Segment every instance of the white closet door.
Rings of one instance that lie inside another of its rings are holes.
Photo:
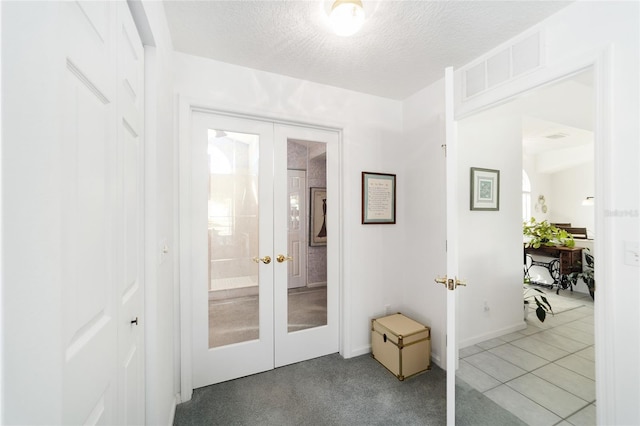
[[[143,77],[142,46],[125,2],[80,2],[64,4],[66,60],[65,94],[61,102],[64,109],[63,165],[62,242],[63,275],[62,279],[63,341],[64,349],[62,419],[65,424],[144,424],[143,277],[143,237],[141,224],[143,193],[142,136],[143,110],[142,97]]]
[[[130,59],[141,56],[142,49],[126,1],[52,1],[44,2],[3,2],[3,59],[3,101],[12,108],[3,108],[3,197],[10,196],[3,206],[3,234],[3,288],[7,295],[3,341],[3,422],[9,424],[144,424],[143,352],[142,348],[143,296],[141,210],[142,192],[142,61]],[[130,320],[138,316],[140,325],[132,328]]]
[[[119,269],[117,242],[121,227],[117,218],[120,179],[118,175],[118,146],[116,122],[116,46],[117,8],[115,3],[103,2],[64,3],[62,16],[67,30],[61,44],[66,48],[64,53],[65,83],[63,96],[60,100],[63,111],[64,132],[62,140],[62,221],[61,228],[63,343],[64,354],[62,369],[62,420],[64,424],[104,424],[115,423],[117,418],[117,373],[119,314],[116,300]]]
[[[117,296],[118,312],[118,424],[129,425],[143,425],[145,420],[144,361],[144,282],[143,185],[143,123],[144,51],[133,20],[125,3],[119,3],[118,11],[117,42],[117,100],[118,174],[120,178],[118,199],[119,219],[118,261],[119,267]]]

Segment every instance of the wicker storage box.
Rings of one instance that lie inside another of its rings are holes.
[[[371,332],[372,350],[372,356],[401,380],[426,370],[430,368],[430,328],[415,321],[401,314],[395,314],[372,320]]]

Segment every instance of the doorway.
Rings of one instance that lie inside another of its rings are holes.
[[[541,220],[567,222],[596,231],[593,218],[589,222],[587,209],[594,207],[582,206],[582,200],[594,195],[593,148],[594,109],[593,74],[587,70],[533,91],[508,103],[474,115],[459,122],[460,144],[482,144],[485,136],[501,147],[486,155],[476,152],[473,158],[463,158],[463,166],[481,166],[500,170],[500,210],[492,213],[465,212],[461,214],[461,232],[482,241],[488,255],[472,253],[463,246],[460,250],[462,275],[476,278],[476,285],[459,294],[460,305],[465,308],[460,316],[474,319],[463,321],[458,377],[531,425],[539,420],[552,424],[563,421],[586,423],[595,418],[595,352],[593,303],[585,285],[581,282],[573,292],[561,289],[559,294],[572,297],[555,297],[555,290],[540,289],[546,292],[556,315],[548,315],[544,323],[530,313],[525,328],[508,326],[507,318],[522,317],[522,304],[515,306],[512,301],[522,299],[522,204],[522,162],[513,160],[536,151],[537,158],[526,158],[524,168],[532,178],[531,215]],[[475,338],[473,327],[502,322],[504,328],[482,338]],[[528,165],[547,169],[546,176],[534,176]],[[573,136],[591,131],[590,141],[584,142]],[[533,139],[523,149],[523,138],[535,139],[547,147],[535,146]],[[569,221],[566,215],[570,209],[578,212]],[[561,196],[561,189],[568,185],[571,189]],[[496,236],[492,242],[487,239],[489,235]],[[553,182],[552,174],[561,180]]]
[[[325,205],[323,213],[324,224],[337,223],[338,205],[332,206],[327,200],[336,190],[338,180],[327,178],[327,160],[337,149],[338,133],[334,131],[287,125],[256,119],[204,112],[193,112],[188,152],[190,163],[183,171],[186,185],[182,188],[189,196],[187,219],[183,224],[190,258],[184,265],[190,271],[190,288],[192,383],[195,388],[268,370],[280,366],[338,351],[338,280],[329,271],[335,267],[337,256],[331,256],[333,235],[324,238],[323,255],[319,257],[306,234],[307,222],[313,231],[312,189],[323,189]]]

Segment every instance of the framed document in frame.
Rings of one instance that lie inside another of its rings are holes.
[[[362,172],[362,224],[396,224],[396,175],[383,173]]]

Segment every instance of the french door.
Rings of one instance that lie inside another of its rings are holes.
[[[325,192],[337,183],[326,171],[339,137],[337,132],[277,124],[266,121],[202,112],[193,112],[191,120],[188,224],[186,229],[191,255],[187,266],[190,270],[192,386],[196,388],[272,369],[279,366],[336,352],[338,348],[337,281],[330,279],[332,245],[326,244],[323,256],[305,240],[290,244],[289,228],[308,222],[309,185],[313,179],[298,179],[304,186],[292,192],[288,169],[302,169],[313,175],[317,186],[324,185]],[[313,262],[312,268],[324,267],[326,277],[312,286],[288,290],[289,269],[300,261]],[[337,223],[337,204],[326,210],[326,221]]]

